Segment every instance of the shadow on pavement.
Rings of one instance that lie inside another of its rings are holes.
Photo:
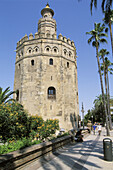
[[[90,166],[95,167],[100,169],[101,167],[96,164],[87,160],[89,156],[98,157],[99,159],[103,159],[103,157],[99,155],[96,154],[96,152],[101,152],[102,154],[102,142],[99,142],[99,137],[98,135],[94,141],[92,140],[85,141],[82,143],[78,143],[75,145],[68,145],[59,150],[55,152],[53,152],[53,155],[55,155],[55,159],[53,159],[45,164],[41,166],[46,170],[54,169],[63,170],[61,169],[66,169],[65,167],[69,168],[70,169],[75,169],[82,170],[84,168],[84,170],[87,170],[87,168],[85,168],[84,167],[85,164]],[[93,149],[93,153],[91,153],[92,151]]]

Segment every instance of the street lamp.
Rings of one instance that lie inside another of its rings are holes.
[[[93,115],[91,116],[92,118],[92,126],[93,124]]]
[[[84,128],[84,112],[83,101],[82,104],[82,108],[81,112],[82,112],[83,124],[83,130]]]

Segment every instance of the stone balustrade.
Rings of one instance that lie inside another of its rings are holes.
[[[31,146],[24,149],[8,153],[9,154],[4,154],[0,155],[0,170],[10,170],[14,169],[18,167],[18,168],[25,164],[29,162],[29,163],[35,160],[40,158],[41,157],[46,154],[48,154],[55,151],[57,149],[71,142],[71,136],[63,136],[65,137],[58,138],[53,140],[49,142],[46,142]]]

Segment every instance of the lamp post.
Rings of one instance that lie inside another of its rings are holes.
[[[84,112],[83,101],[82,104],[82,108],[81,112],[82,112],[83,124],[83,130],[84,128]]]
[[[91,116],[92,118],[92,126],[93,124],[93,115]]]

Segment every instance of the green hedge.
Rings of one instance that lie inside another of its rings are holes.
[[[3,145],[0,145],[0,154],[4,154],[7,153],[21,149],[23,149],[24,148],[32,145],[41,143],[43,141],[37,140],[39,141],[35,140],[33,142],[31,138],[27,139],[28,138],[23,138],[23,139],[15,141],[7,141],[9,142]]]

